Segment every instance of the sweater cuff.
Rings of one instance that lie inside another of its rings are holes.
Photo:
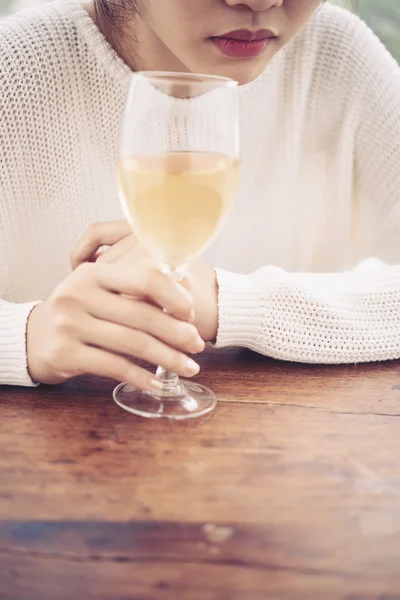
[[[19,304],[0,302],[0,385],[11,385],[33,387],[37,385],[32,380],[29,375],[27,365],[26,338],[26,331],[28,318],[32,310],[39,302],[34,302]]]
[[[218,309],[219,317],[218,332],[215,347],[220,348],[231,346],[244,347],[254,349],[261,348],[263,325],[262,313],[260,309],[262,305],[261,295],[256,285],[256,278],[249,275],[236,274],[218,269],[216,272],[219,290],[218,295]]]

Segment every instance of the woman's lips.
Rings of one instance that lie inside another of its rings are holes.
[[[220,36],[212,37],[211,40],[219,49],[224,55],[234,58],[250,58],[259,56],[264,52],[270,43],[276,36],[270,30],[260,30],[256,32],[253,32],[245,30],[238,30]]]

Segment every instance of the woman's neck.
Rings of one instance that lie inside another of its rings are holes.
[[[82,3],[82,7],[95,23],[101,33],[119,57],[134,71],[175,71],[184,72],[188,70],[162,42],[148,25],[139,17],[132,19],[121,19],[121,24],[106,23],[104,16],[96,8],[93,0]]]

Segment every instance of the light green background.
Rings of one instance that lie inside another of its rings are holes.
[[[400,63],[400,0],[336,0],[335,3],[349,7],[353,6],[354,10],[364,19],[377,34]]]

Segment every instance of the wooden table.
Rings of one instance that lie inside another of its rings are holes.
[[[154,600],[304,600],[400,600],[400,362],[354,366],[308,366],[271,361],[246,351],[206,352],[199,380],[213,388],[220,399],[215,413],[197,420],[177,423],[139,419],[119,409],[110,398],[114,382],[85,377],[58,387],[0,390],[0,600]]]

